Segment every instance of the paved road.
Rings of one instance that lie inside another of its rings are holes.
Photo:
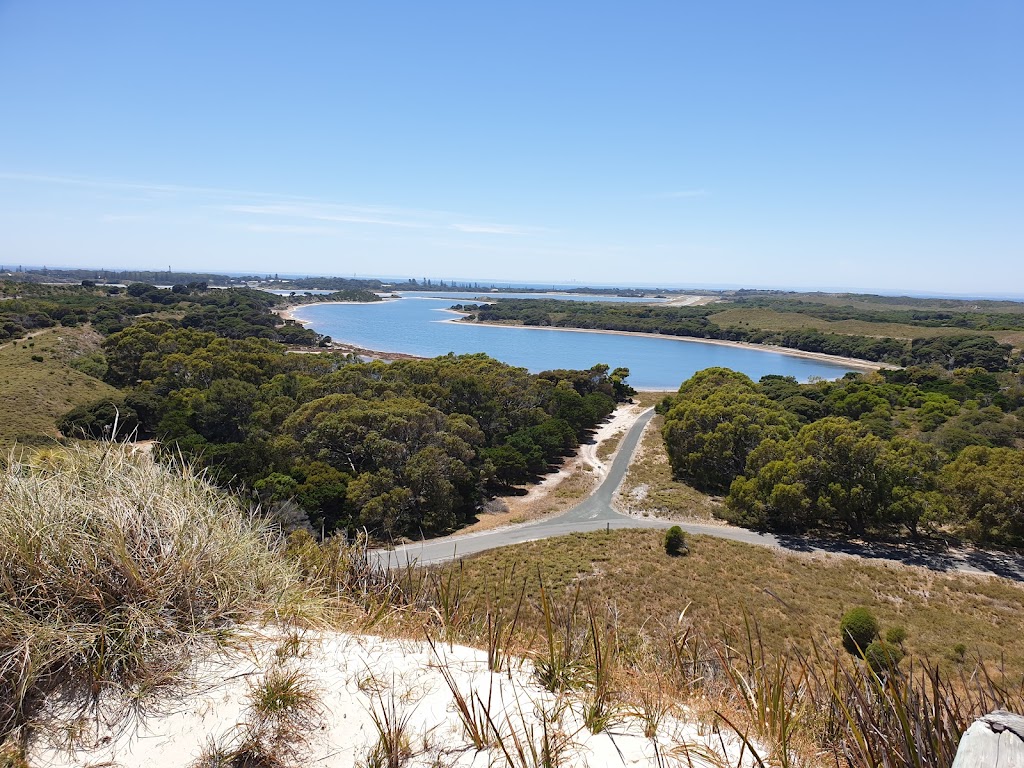
[[[388,553],[382,551],[381,556],[388,555],[390,565],[404,565],[411,560],[423,564],[435,563],[473,554],[494,548],[576,532],[629,528],[666,528],[675,523],[661,519],[635,517],[621,514],[612,507],[613,496],[624,478],[644,429],[654,414],[653,409],[648,409],[634,424],[623,438],[615,458],[603,482],[590,496],[565,512],[528,523],[472,534],[458,535],[402,546]],[[711,525],[679,524],[690,533],[714,535],[764,546],[779,546],[775,537],[741,529]]]
[[[945,549],[914,543],[863,543],[799,536],[778,536],[731,526],[672,521],[623,515],[614,509],[612,500],[628,469],[643,431],[655,412],[649,408],[634,424],[627,433],[603,482],[589,497],[565,512],[528,523],[472,534],[455,535],[402,546],[390,551],[377,550],[381,561],[393,566],[403,566],[410,562],[429,564],[450,560],[495,548],[577,532],[631,528],[663,529],[677,523],[687,533],[711,536],[774,549],[802,553],[829,553],[868,559],[903,563],[939,571],[997,575],[1024,582],[1024,556],[967,549]]]

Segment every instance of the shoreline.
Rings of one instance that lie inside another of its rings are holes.
[[[848,367],[866,371],[886,370],[898,370],[901,366],[888,363],[872,361],[778,346],[728,340],[681,336],[632,331],[624,331],[605,329],[591,329],[545,326],[517,325],[478,321],[466,322],[461,319],[450,319],[442,322],[471,325],[530,330],[561,331],[631,336],[671,340],[683,342],[697,342],[765,352],[770,352],[824,362],[838,363]]]
[[[619,335],[702,343],[779,354],[822,362],[834,363],[860,371],[897,370],[902,366],[886,363],[777,346],[730,340],[680,336],[633,331],[624,331],[604,329],[591,329],[520,325],[474,321],[466,323],[463,319],[469,314],[450,310],[444,310],[460,316],[437,322],[501,328]],[[365,302],[335,301],[290,305],[272,310],[284,319],[306,325],[311,322],[295,316],[295,311],[303,307],[337,304],[380,304],[384,302]],[[415,356],[404,353],[394,353],[376,350],[366,350],[348,342],[334,340],[340,346],[359,350],[381,359],[402,359]]]
[[[336,353],[353,354],[368,361],[384,361],[389,362],[412,359],[418,360],[429,359],[422,356],[407,353],[373,350],[362,347],[351,342],[336,340],[332,338],[331,346],[323,349],[308,349],[298,350],[309,354]],[[380,302],[363,302],[347,301],[313,302],[289,305],[270,310],[283,319],[303,325],[308,325],[311,321],[300,318],[295,315],[295,311],[303,307],[323,305],[379,305],[395,299],[384,299]]]

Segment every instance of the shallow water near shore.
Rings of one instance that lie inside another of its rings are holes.
[[[479,294],[448,294],[440,298],[417,296],[369,304],[318,304],[302,306],[292,314],[318,332],[365,349],[430,357],[451,353],[462,354],[483,352],[499,360],[537,372],[552,369],[586,369],[598,363],[630,368],[630,385],[642,389],[674,390],[695,372],[708,367],[721,366],[743,372],[755,380],[769,374],[792,376],[802,382],[814,377],[836,379],[855,368],[840,363],[804,358],[767,350],[752,349],[675,338],[552,329],[535,329],[450,322],[460,316],[447,308],[459,303],[471,303]],[[532,294],[528,298],[555,298],[571,300],[628,300],[616,297],[591,297]],[[516,294],[491,294],[492,298]]]

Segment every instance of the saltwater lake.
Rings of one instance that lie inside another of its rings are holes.
[[[598,363],[630,368],[629,384],[642,389],[674,390],[697,370],[719,365],[743,372],[755,380],[766,374],[793,376],[802,382],[814,377],[835,379],[854,369],[842,365],[776,353],[674,338],[631,336],[604,333],[491,326],[451,322],[460,316],[447,310],[454,304],[472,302],[480,293],[454,293],[434,298],[415,292],[400,299],[366,304],[324,304],[303,306],[293,313],[317,332],[366,349],[430,357],[453,353],[460,354],[484,352],[499,360],[537,372],[552,369],[586,369]],[[549,298],[584,301],[648,302],[652,300],[615,297],[500,293],[488,297]]]

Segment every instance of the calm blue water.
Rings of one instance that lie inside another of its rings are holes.
[[[812,377],[836,379],[852,369],[848,367],[764,351],[675,339],[555,330],[541,330],[445,322],[459,316],[446,308],[480,294],[448,295],[444,298],[426,298],[418,297],[367,304],[326,304],[303,306],[294,313],[318,332],[367,349],[432,357],[453,352],[457,354],[483,352],[505,362],[537,372],[556,368],[586,369],[598,363],[630,368],[629,384],[638,388],[672,390],[698,370],[716,365],[741,371],[755,380],[766,374],[790,375],[803,382]],[[597,297],[574,297],[570,300],[593,300]],[[493,294],[511,297],[515,294]]]

